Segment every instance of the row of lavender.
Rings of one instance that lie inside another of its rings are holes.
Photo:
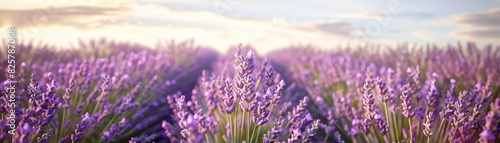
[[[469,42],[465,47],[461,45],[444,47],[429,45],[418,47],[413,47],[407,44],[402,44],[395,47],[391,47],[376,45],[363,45],[362,48],[354,47],[339,48],[333,51],[320,50],[305,46],[297,47],[272,53],[268,56],[279,66],[279,70],[288,81],[298,83],[298,88],[308,92],[307,96],[313,100],[309,107],[313,118],[320,119],[317,139],[327,142],[439,142],[465,143],[478,141],[492,143],[500,141],[500,98],[500,47],[487,46],[482,49]]]
[[[191,99],[181,94],[174,94],[168,97],[168,102],[173,110],[175,120],[171,122],[164,121],[162,126],[165,130],[165,134],[170,138],[172,142],[187,142],[191,143],[208,142],[232,142],[236,143],[245,142],[253,143],[254,142],[286,142],[290,143],[295,142],[314,142],[314,136],[319,127],[319,120],[313,119],[307,107],[309,98],[303,97],[300,101],[288,100],[294,95],[293,86],[287,86],[290,88],[285,89],[285,83],[277,72],[273,69],[268,60],[257,57],[253,50],[246,48],[243,50],[232,51],[226,56],[220,58],[214,65],[212,72],[204,72],[192,94]]]
[[[192,42],[176,43],[172,42],[162,43],[153,49],[149,49],[123,43],[118,43],[103,40],[80,43],[80,49],[72,49],[54,50],[41,45],[35,46],[29,42],[16,45],[18,50],[15,76],[17,83],[7,80],[4,76],[0,77],[1,86],[0,111],[2,118],[0,122],[0,142],[26,143],[39,142],[58,142],[62,143],[75,142],[127,142],[131,139],[140,142],[149,142],[164,138],[160,124],[162,120],[170,118],[165,96],[179,91],[186,92],[191,91],[202,69],[207,69],[216,56],[216,52],[193,47]],[[14,84],[16,88],[16,106],[8,106],[9,94],[6,89]],[[2,59],[1,67],[1,75],[6,75],[5,70],[7,62]],[[15,111],[15,120],[6,118],[11,111]],[[6,58],[3,50],[0,59]]]

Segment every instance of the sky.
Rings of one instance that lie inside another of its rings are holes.
[[[109,40],[138,43],[148,46],[154,46],[158,41],[174,40],[178,41],[189,40],[194,40],[196,45],[210,47],[224,53],[230,48],[239,44],[250,45],[262,53],[297,45],[305,45],[309,44],[323,48],[334,48],[340,45],[353,45],[361,43],[396,44],[405,42],[419,44],[433,43],[438,45],[455,44],[459,42],[475,42],[479,45],[500,45],[500,0],[380,0],[226,0],[105,0],[101,1],[95,0],[2,0],[0,7],[0,33],[5,33],[9,27],[15,27],[18,32],[18,40],[25,40],[39,41],[57,47],[69,47],[81,40],[105,38]],[[5,39],[8,34],[2,34],[0,38]]]

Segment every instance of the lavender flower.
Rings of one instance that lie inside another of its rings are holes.
[[[432,125],[433,119],[433,114],[430,110],[426,116],[424,124],[423,122],[424,129],[423,131],[424,135],[428,137],[429,138],[433,135],[432,130],[432,128],[433,124]]]
[[[500,114],[500,99],[496,99],[495,102],[491,103],[490,105],[491,111],[488,112],[486,117],[485,118],[486,122],[483,127],[483,131],[478,135],[482,138],[479,141],[483,143],[494,143],[497,139],[498,141],[498,137],[495,136],[496,132],[495,134],[496,129],[497,131],[498,121],[500,118],[498,115]]]
[[[372,79],[366,79],[366,80],[363,86],[364,90],[363,95],[363,107],[365,110],[365,118],[369,120],[373,120],[375,113],[374,103],[375,99],[371,92],[372,90],[370,83],[370,80]]]
[[[386,134],[389,130],[389,126],[386,122],[381,115],[377,114],[374,117],[374,121],[377,127],[377,128],[381,133]]]
[[[402,105],[403,115],[407,118],[412,118],[414,116],[414,112],[412,108],[412,100],[410,96],[410,90],[408,85],[406,85],[401,89],[402,93],[401,97],[400,97],[402,101]]]
[[[437,85],[436,81],[437,82],[436,78],[439,76],[435,73],[432,74],[432,79],[429,91],[426,97],[427,106],[426,107],[428,111],[433,113],[434,112],[437,105],[437,101],[440,96],[440,94]],[[426,116],[428,116],[427,114]]]
[[[228,60],[235,60],[237,65],[233,73],[227,72],[232,70],[219,67],[213,69],[223,69],[225,70],[212,72],[212,78],[207,78],[209,73],[201,77],[197,87],[192,92],[191,101],[185,101],[185,96],[179,94],[175,94],[167,97],[175,115],[175,121],[171,123],[165,121],[161,126],[165,129],[165,133],[173,142],[261,142],[299,141],[308,142],[313,141],[315,132],[319,125],[318,121],[313,122],[313,118],[309,113],[307,109],[308,98],[304,98],[296,104],[292,102],[283,102],[283,96],[290,97],[290,95],[282,94],[285,90],[285,82],[277,77],[280,75],[264,62],[264,68],[260,68],[253,62],[258,62],[260,59],[256,57],[254,52],[250,50],[245,57],[241,56],[238,51],[234,59],[224,57],[215,65],[224,67],[228,66]],[[218,108],[214,108],[210,105],[212,101],[219,101]],[[206,97],[207,90],[211,93],[217,93]],[[263,69],[259,72],[254,72],[255,69]],[[290,111],[289,106],[296,106]],[[180,134],[176,133],[180,130]]]
[[[80,123],[76,124],[76,129],[75,129],[73,134],[71,134],[71,142],[76,142],[82,140],[82,138],[85,133],[89,127],[92,120],[88,113],[86,113],[86,114],[82,116],[82,121],[81,119]]]

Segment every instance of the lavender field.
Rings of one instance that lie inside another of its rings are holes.
[[[500,0],[350,0],[108,0],[0,0],[0,143],[500,143]]]
[[[225,55],[197,45],[190,41],[182,42],[169,41],[160,43],[153,47],[146,47],[134,44],[102,40],[81,41],[74,49],[59,49],[32,42],[22,42],[17,44],[15,80],[9,74],[6,46],[0,49],[1,94],[0,101],[0,141],[19,143],[72,143],[76,142],[89,143],[147,143],[151,142],[222,143],[320,142],[349,143],[409,143],[495,143],[500,141],[500,47],[491,46],[479,47],[472,43],[459,44],[442,47],[431,45],[424,45],[413,47],[408,44],[400,44],[394,47],[385,47],[374,45],[344,47],[328,50],[307,46],[295,46],[261,55],[251,46],[233,46]]]

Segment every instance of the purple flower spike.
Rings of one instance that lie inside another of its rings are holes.
[[[428,112],[427,116],[426,114],[425,122],[423,124],[424,128],[423,132],[425,136],[430,137],[433,135],[432,130],[433,114],[432,112]]]
[[[494,102],[490,104],[490,107],[491,109],[487,114],[485,118],[485,123],[483,127],[483,131],[481,132],[479,136],[481,137],[479,141],[482,143],[493,143],[497,140],[498,142],[498,137],[494,136],[499,133],[495,133],[498,132],[498,121],[500,118],[498,115],[500,115],[500,98],[497,98]]]
[[[408,118],[412,118],[414,116],[414,112],[412,108],[412,100],[410,96],[409,90],[407,86],[403,86],[402,90],[402,94],[400,98],[401,98],[402,102],[403,115]]]
[[[71,141],[74,142],[80,141],[90,125],[89,124],[92,120],[87,112],[85,115],[83,115],[81,120],[80,123],[76,124],[76,129],[75,129],[73,134],[71,134]]]
[[[432,80],[430,85],[429,85],[430,87],[429,91],[426,97],[427,106],[426,106],[429,111],[433,113],[435,110],[437,105],[437,101],[440,96],[440,94],[439,90],[437,86],[437,79],[438,75],[435,73],[433,73],[432,76]]]
[[[375,107],[374,103],[375,99],[371,92],[372,88],[371,89],[370,80],[372,79],[366,79],[365,83],[363,85],[364,92],[363,93],[363,107],[365,110],[365,114],[364,114],[366,119],[371,120],[372,120],[375,114]]]

